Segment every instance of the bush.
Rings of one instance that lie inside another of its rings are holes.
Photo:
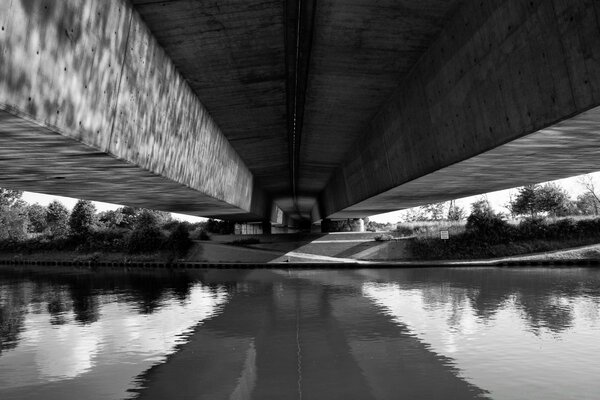
[[[239,239],[235,240],[232,242],[230,242],[230,244],[235,245],[242,246],[242,245],[259,244],[260,242],[261,241],[257,238],[245,238],[243,239]]]
[[[545,221],[541,218],[527,218],[522,220],[517,227],[517,234],[516,236],[520,239],[545,238],[547,231]]]
[[[208,232],[220,234],[233,234],[235,230],[235,222],[231,221],[219,220],[213,219],[209,219],[206,223],[206,229]]]
[[[128,248],[127,234],[128,230],[120,228],[105,228],[90,233],[85,239],[77,248],[77,250],[83,252],[102,251],[115,252],[126,251]]]
[[[374,237],[374,240],[377,241],[390,241],[394,239],[395,238],[391,235],[387,234],[382,234]]]
[[[69,226],[72,234],[80,240],[85,240],[86,236],[90,234],[95,227],[97,223],[96,209],[93,203],[87,200],[79,200],[74,207],[69,219]]]
[[[141,226],[143,227],[138,227],[132,231],[129,237],[127,246],[129,253],[155,252],[161,248],[162,244],[162,236],[160,230],[157,226]]]
[[[595,236],[600,235],[600,219],[592,219],[590,220],[581,220],[576,223],[576,229],[580,235],[585,236]]]
[[[167,245],[170,251],[177,257],[183,257],[186,255],[193,243],[189,236],[188,225],[184,223],[180,223],[171,233],[167,241]]]
[[[411,228],[406,226],[400,225],[398,225],[396,229],[396,232],[402,236],[410,236],[414,234],[414,229]]]
[[[480,200],[472,204],[472,211],[467,219],[466,228],[466,232],[470,235],[473,240],[485,241],[494,244],[505,240],[515,233],[511,226],[503,219],[501,215],[495,213],[490,206],[487,200]]]

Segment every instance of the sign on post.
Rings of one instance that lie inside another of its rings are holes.
[[[440,239],[444,240],[448,240],[449,238],[449,231],[445,230],[441,230],[443,231],[440,231]]]

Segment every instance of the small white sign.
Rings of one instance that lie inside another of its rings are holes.
[[[440,239],[444,240],[448,240],[449,238],[449,231],[445,230],[441,231],[440,232]]]

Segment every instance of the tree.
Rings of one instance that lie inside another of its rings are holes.
[[[458,221],[463,220],[465,216],[465,212],[464,209],[455,204],[454,200],[452,200],[449,205],[447,217],[448,220],[453,221]]]
[[[433,203],[421,207],[428,220],[435,220],[433,221],[441,220],[443,219],[444,213],[445,204],[443,203]]]
[[[56,238],[67,237],[69,230],[69,211],[63,204],[58,201],[54,200],[47,206],[46,215],[46,220],[48,227],[50,235]]]
[[[177,226],[174,231],[170,234],[167,242],[170,249],[173,254],[177,257],[184,257],[187,253],[193,243],[189,236],[189,224],[185,223],[179,222]]]
[[[17,206],[5,207],[0,210],[0,240],[14,240],[19,241],[25,239],[27,236],[28,221],[26,212],[23,207]]]
[[[509,205],[510,212],[516,215],[529,214],[533,220],[538,210],[536,202],[536,193],[539,189],[539,185],[528,185],[522,187],[518,189],[518,193],[511,201]]]
[[[159,220],[156,214],[150,210],[142,209],[136,219],[135,227],[130,236],[128,244],[128,248],[131,253],[150,252],[156,251],[160,247],[162,240],[161,233],[159,227]]]
[[[21,198],[22,196],[22,191],[0,188],[0,209],[4,208],[8,208],[19,205],[23,205]]]
[[[416,207],[405,210],[404,215],[403,222],[407,222],[408,223],[418,221],[422,221],[427,219],[426,215],[423,210],[422,207]]]
[[[583,175],[576,181],[585,188],[584,197],[580,196],[583,203],[582,206],[584,206],[587,210],[592,209],[594,210],[594,215],[598,215],[600,210],[600,193],[597,188],[596,183],[594,179],[591,175]],[[586,213],[587,216],[592,213]],[[578,196],[578,201],[580,199]]]
[[[589,192],[586,192],[579,195],[575,203],[578,212],[583,215],[593,215],[598,216],[600,209],[600,203],[593,194]]]
[[[541,212],[547,212],[553,216],[565,215],[569,207],[568,203],[570,202],[569,196],[565,191],[565,190],[555,183],[547,183],[537,189],[536,196],[536,203],[537,209]]]
[[[77,237],[82,238],[90,234],[96,225],[97,223],[96,209],[93,203],[88,200],[78,200],[73,210],[69,219],[69,226],[72,234]]]
[[[235,227],[235,222],[231,221],[221,220],[211,218],[207,221],[206,226],[208,232],[220,234],[233,234]]]
[[[518,215],[529,214],[533,220],[539,212],[547,212],[551,215],[555,216],[560,215],[564,215],[570,207],[568,203],[570,200],[568,194],[559,185],[552,183],[548,183],[542,186],[540,185],[528,185],[520,188],[518,194],[510,202],[509,207],[512,213]]]
[[[29,222],[27,216],[27,212],[25,208],[25,203],[21,200],[22,192],[9,189],[0,188],[0,240],[24,240],[27,236],[27,229]]]
[[[40,205],[36,203],[37,204],[30,205],[26,208],[29,221],[29,225],[28,230],[34,233],[41,233],[45,231],[48,227],[46,216],[47,212],[47,208]]]
[[[120,211],[121,209],[115,210],[109,210],[102,212],[98,214],[98,220],[107,228],[113,229],[120,226],[123,223],[124,217],[123,213]]]
[[[493,242],[500,240],[507,236],[509,229],[508,223],[502,218],[502,216],[494,212],[489,202],[486,198],[482,198],[471,204],[471,213],[467,219],[466,230],[469,232],[475,233],[480,238],[486,239]]]

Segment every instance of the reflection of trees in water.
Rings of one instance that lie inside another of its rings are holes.
[[[27,306],[27,291],[25,287],[9,283],[0,285],[0,354],[5,350],[16,347],[24,321],[25,310]]]
[[[56,273],[40,271],[31,272],[2,270],[0,274],[0,351],[13,348],[17,345],[28,308],[35,312],[48,312],[52,325],[60,325],[69,322],[69,313],[73,313],[74,321],[80,324],[90,324],[99,320],[100,316],[101,295],[120,293],[127,294],[124,296],[115,296],[116,301],[131,302],[140,313],[151,313],[160,307],[166,299],[173,297],[184,303],[188,298],[192,287],[197,279],[185,273],[169,274],[143,273],[95,272]],[[217,284],[213,289],[216,293]]]
[[[522,312],[526,322],[534,333],[544,328],[556,333],[560,333],[572,326],[574,318],[573,301],[584,298],[596,305],[587,312],[595,319],[599,318],[600,300],[600,271],[593,269],[498,269],[494,268],[474,269],[451,269],[381,271],[380,277],[385,280],[398,282],[403,291],[420,287],[426,308],[437,309],[450,305],[451,310],[448,321],[451,328],[457,328],[460,321],[460,314],[468,302],[477,316],[483,321],[491,320],[508,302],[513,301]]]
[[[46,296],[47,312],[51,315],[50,321],[52,325],[64,325],[67,321],[66,314],[73,310],[73,301],[72,301],[67,287],[55,286],[48,286],[47,289],[49,289]]]
[[[563,295],[557,294],[552,294],[541,296],[529,295],[531,294],[524,295],[520,294],[516,299],[519,308],[523,311],[529,325],[533,332],[537,334],[542,328],[546,328],[555,333],[559,333],[571,327],[574,319],[572,305],[568,303]]]

